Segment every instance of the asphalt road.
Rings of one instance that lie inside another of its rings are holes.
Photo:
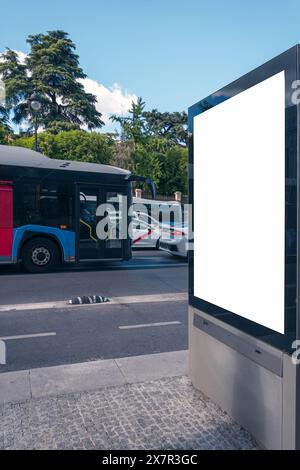
[[[97,265],[88,265],[80,268],[64,269],[52,273],[39,275],[28,274],[8,267],[0,269],[0,306],[16,304],[28,304],[24,310],[12,311],[0,311],[0,338],[5,338],[7,361],[7,365],[0,365],[0,372],[10,371],[93,360],[123,357],[187,349],[187,304],[180,293],[187,292],[187,263],[162,252],[144,250],[135,252],[133,260],[128,262]],[[89,306],[38,308],[36,302],[47,302],[66,301],[73,297],[99,294],[113,298],[126,297],[121,303],[111,303]],[[175,300],[164,301],[171,293]],[[157,298],[158,293],[162,298]]]

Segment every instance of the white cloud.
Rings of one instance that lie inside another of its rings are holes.
[[[20,51],[14,51],[17,53],[19,60],[22,63],[20,64],[24,64],[25,62],[25,60],[27,56],[24,52]]]
[[[113,125],[109,118],[112,114],[125,115],[131,107],[132,101],[137,102],[137,96],[128,92],[129,91],[123,89],[118,83],[114,83],[111,87],[107,87],[95,80],[88,78],[79,80],[83,85],[86,92],[94,94],[97,98],[96,108],[102,115],[102,119],[106,126],[101,130],[112,130]],[[15,51],[17,54],[21,63],[25,63],[26,55],[23,51]],[[0,52],[0,62],[2,55]]]
[[[102,113],[102,120],[110,126],[111,122],[108,118],[113,114],[121,115],[125,115],[131,107],[132,101],[137,102],[137,96],[133,94],[130,94],[127,90],[123,90],[121,86],[117,83],[110,87],[106,87],[102,84],[92,79],[87,78],[79,80],[83,85],[86,92],[94,94],[97,98],[96,107],[98,111]]]
[[[14,53],[15,51],[22,65],[23,64],[25,63],[26,56],[27,56],[24,52],[20,51],[18,51],[14,50]],[[5,53],[0,53],[0,62],[2,62],[3,61],[2,56]]]

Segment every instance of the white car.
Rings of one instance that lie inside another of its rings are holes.
[[[142,214],[139,214],[139,218],[133,217],[131,221],[131,226],[132,246],[133,248],[138,247],[146,247],[159,249],[160,232],[159,224],[157,221],[149,223],[143,220],[140,216]]]
[[[167,252],[175,256],[184,257],[182,258],[187,258],[188,254],[188,227],[183,226],[174,226],[169,228],[169,235],[166,230],[166,232],[161,234],[161,238],[159,242],[159,249]]]

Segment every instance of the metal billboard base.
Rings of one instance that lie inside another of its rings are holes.
[[[240,425],[250,432],[261,446],[268,449],[296,449],[300,447],[297,443],[296,422],[296,376],[297,368],[293,363],[290,356],[271,346],[240,331],[193,307],[189,307],[189,374],[194,386],[210,398],[237,421]]]

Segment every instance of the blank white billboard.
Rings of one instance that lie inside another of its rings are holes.
[[[280,333],[284,333],[284,280],[285,258],[285,77],[283,71],[240,93],[194,118],[194,295],[199,298],[267,327]]]

